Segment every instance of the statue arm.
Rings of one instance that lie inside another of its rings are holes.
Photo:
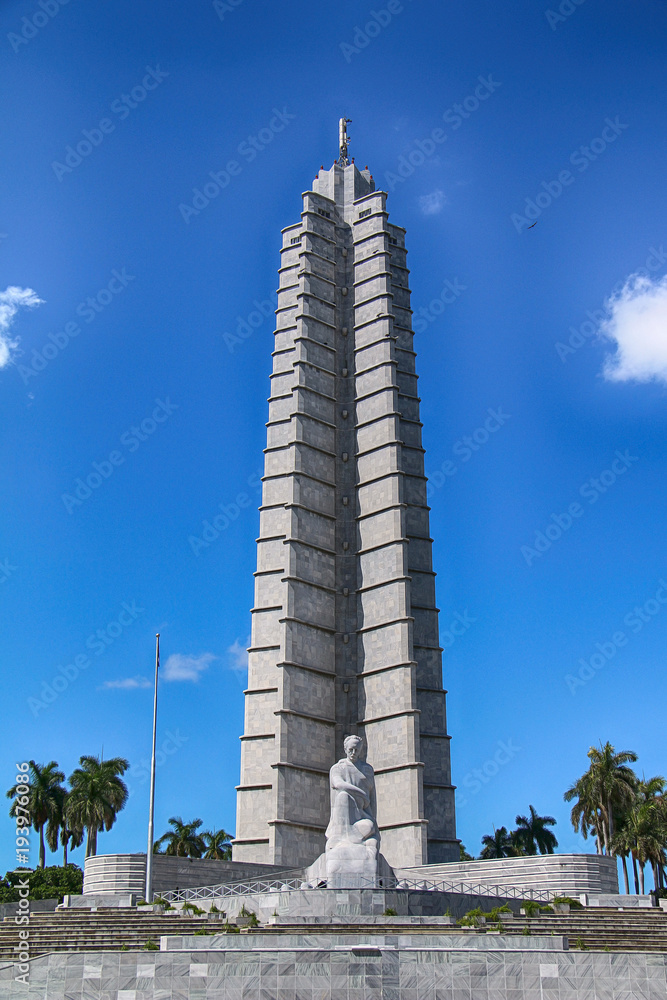
[[[344,791],[350,794],[357,795],[361,792],[361,789],[357,786],[347,781],[340,775],[332,771],[330,781],[332,788],[337,790]]]

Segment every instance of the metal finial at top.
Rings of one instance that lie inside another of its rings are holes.
[[[339,121],[339,164],[344,167],[349,165],[348,153],[348,149],[351,139],[347,132],[347,124],[352,120],[348,118],[342,117]]]

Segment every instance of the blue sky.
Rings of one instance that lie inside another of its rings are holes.
[[[585,770],[587,747],[601,740],[635,750],[647,776],[667,771],[664,735],[667,549],[664,526],[667,352],[667,215],[664,196],[666,4],[660,0],[587,0],[549,8],[546,2],[392,3],[175,2],[166,10],[141,0],[104,5],[25,0],[2,4],[0,24],[3,157],[0,169],[0,460],[3,517],[0,539],[4,714],[0,760],[5,789],[14,782],[14,761],[55,759],[69,775],[82,753],[129,758],[131,800],[112,831],[99,836],[99,852],[145,850],[155,632],[160,630],[164,670],[159,713],[156,832],[175,814],[233,831],[255,549],[281,227],[299,220],[301,193],[337,154],[337,118],[351,117],[352,152],[389,194],[390,219],[407,228],[413,298],[433,536],[460,837],[477,854],[481,835],[534,807],[557,817],[561,850],[593,849],[572,833],[562,793]],[[14,866],[13,826],[0,824],[1,870]],[[445,634],[458,613],[470,626],[448,646]],[[204,526],[222,512],[221,531],[202,546]]]

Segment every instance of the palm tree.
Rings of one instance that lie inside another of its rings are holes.
[[[200,858],[205,850],[205,845],[202,835],[196,832],[202,824],[202,820],[197,818],[188,823],[184,823],[181,816],[169,818],[169,823],[173,828],[156,841],[155,845],[160,853],[163,844],[167,844],[164,854],[175,856]]]
[[[68,865],[68,846],[74,849],[80,846],[84,838],[84,832],[82,828],[73,828],[66,818],[65,812],[68,793],[63,789],[62,803],[60,803],[57,815],[48,823],[46,831],[46,838],[49,849],[53,852],[57,851],[59,843],[63,848],[63,868]]]
[[[110,830],[117,818],[117,814],[126,804],[128,797],[128,789],[121,777],[130,765],[126,759],[119,757],[104,761],[94,756],[81,756],[80,765],[69,778],[71,789],[66,802],[64,815],[70,830],[87,830],[86,851],[86,858],[96,854],[98,832],[102,830]]]
[[[234,837],[223,829],[218,830],[208,831],[202,832],[201,836],[206,850],[203,856],[206,859],[231,860],[232,856],[232,849],[231,842]]]
[[[611,843],[614,836],[615,818],[634,801],[636,776],[628,764],[637,760],[637,754],[631,751],[617,751],[608,741],[604,746],[590,748],[587,755],[591,762],[588,771],[564,795],[565,801],[579,800],[572,812],[572,822],[576,831],[584,822],[595,827],[598,838],[598,853],[602,853],[601,837],[605,854],[612,854]]]
[[[637,781],[635,802],[633,812],[637,816],[632,827],[636,842],[635,848],[640,868],[640,882],[643,891],[643,867],[646,862],[650,863],[653,869],[655,887],[660,889],[665,862],[665,846],[667,846],[667,810],[665,800],[665,779],[661,776],[655,776],[647,780],[643,777]]]
[[[486,835],[482,837],[483,850],[480,855],[480,859],[496,859],[515,856],[518,854],[517,846],[511,835],[504,825],[497,829],[494,826],[494,831],[493,835]]]
[[[56,853],[59,843],[63,848],[63,867],[67,867],[68,859],[68,848],[70,841],[73,849],[81,845],[84,834],[81,828],[71,829],[65,815],[67,799],[69,794],[64,787],[57,790],[57,807],[53,814],[50,818],[46,830],[46,841],[51,851]]]
[[[539,850],[540,854],[553,854],[558,842],[553,832],[547,829],[548,826],[556,825],[556,819],[550,816],[539,816],[533,806],[529,805],[530,817],[516,815],[517,830],[513,831],[515,840],[523,849],[528,856],[535,856]]]
[[[617,816],[617,825],[615,834],[611,844],[612,854],[621,858],[624,880],[624,887],[626,895],[630,893],[627,863],[627,858],[632,853],[627,830],[627,810]]]
[[[634,799],[636,780],[635,772],[626,764],[637,761],[637,754],[631,751],[621,751],[617,753],[612,745],[608,742],[599,748],[591,747],[588,752],[588,756],[591,761],[590,770],[593,786],[597,794],[600,809],[605,814],[606,840],[607,854],[611,853],[610,845],[614,834],[614,807],[618,811]]]
[[[45,852],[44,827],[57,815],[62,796],[67,793],[61,784],[65,779],[64,773],[58,769],[57,761],[51,761],[46,765],[38,764],[32,759],[29,763],[29,770],[26,774],[26,782],[28,786],[27,803],[20,803],[24,796],[18,794],[17,789],[22,782],[18,783],[7,791],[7,797],[13,800],[9,813],[10,817],[17,819],[28,813],[33,827],[39,834],[40,839],[39,856],[39,868],[45,868]]]
[[[602,818],[597,805],[597,801],[594,795],[589,773],[587,772],[572,785],[564,794],[565,801],[571,801],[576,800],[571,812],[571,821],[575,832],[580,832],[585,840],[590,833],[594,833],[596,840],[596,852],[601,855],[603,850]]]
[[[660,852],[660,846],[654,835],[654,825],[651,806],[647,803],[638,802],[635,808],[630,811],[627,818],[626,834],[627,842],[632,854],[635,885],[635,891],[644,895],[644,868],[647,863]]]

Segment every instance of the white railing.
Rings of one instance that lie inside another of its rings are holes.
[[[446,892],[478,896],[500,897],[507,899],[529,899],[547,903],[555,894],[551,891],[508,886],[483,884],[457,881],[432,881],[416,879],[381,877],[377,879],[366,879],[357,875],[358,884],[355,888]],[[154,898],[160,898],[172,903],[258,894],[291,891],[306,891],[328,887],[324,880],[314,883],[305,882],[303,877],[289,878],[275,877],[271,879],[257,879],[241,882],[222,883],[217,885],[154,893]]]

